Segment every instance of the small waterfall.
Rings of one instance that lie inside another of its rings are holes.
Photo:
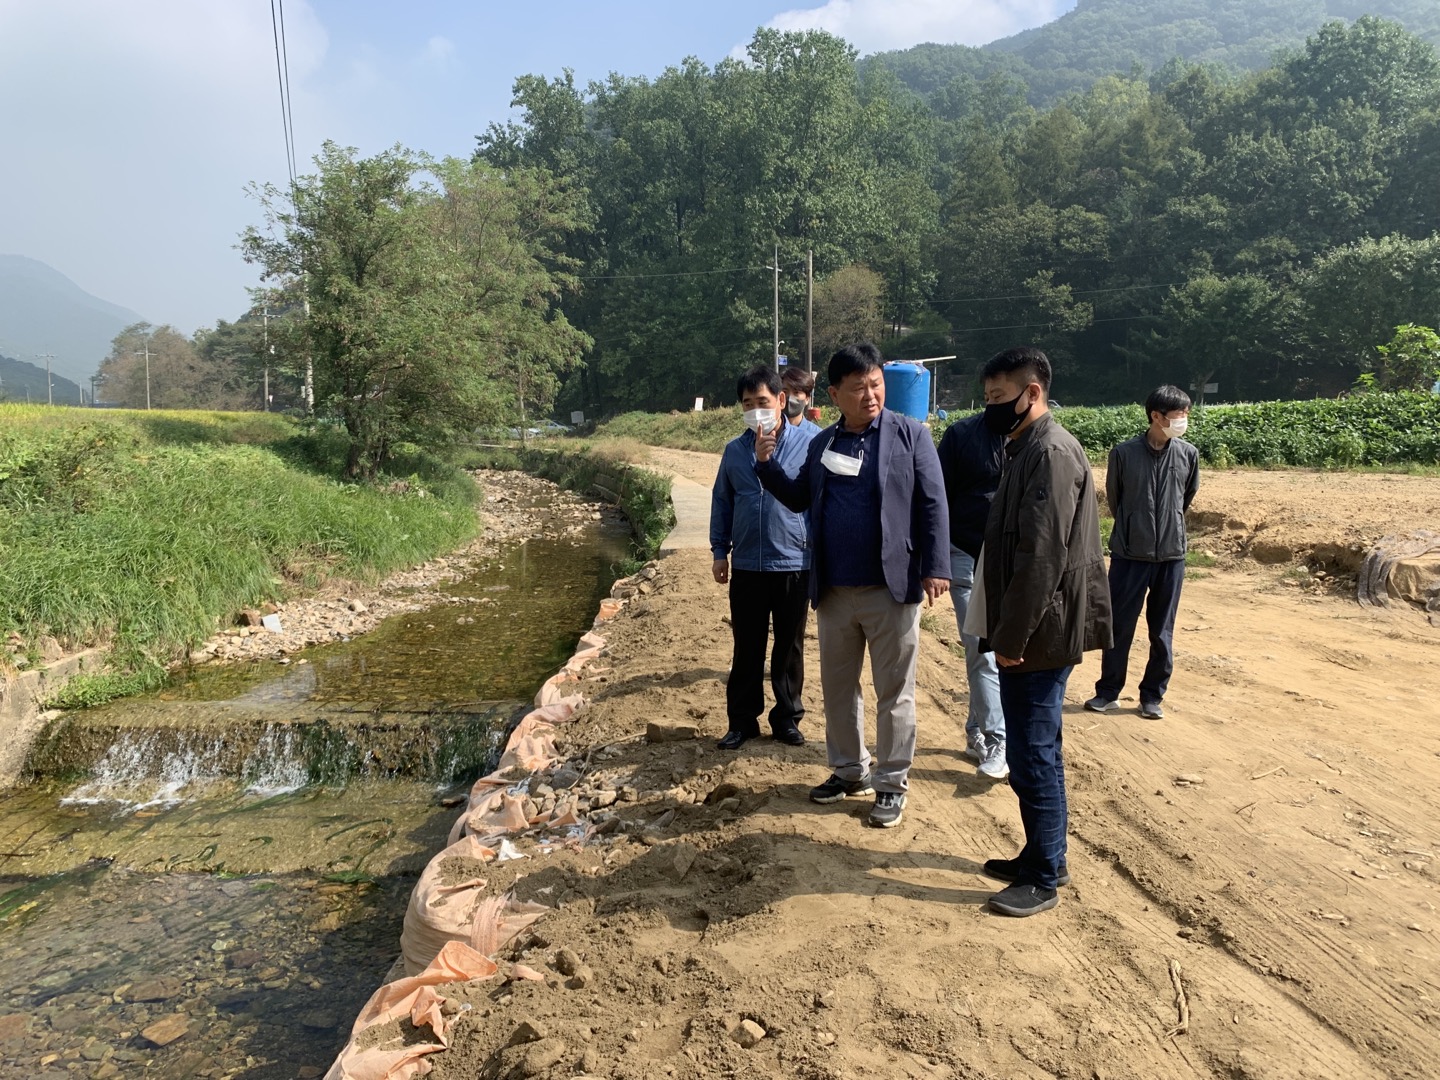
[[[166,729],[141,729],[121,733],[91,770],[91,777],[61,802],[68,804],[120,803],[129,811],[173,806],[183,800],[187,789],[199,782],[221,775],[221,760],[226,751],[224,734]]]
[[[306,759],[301,732],[292,724],[268,724],[243,765],[242,774],[247,783],[247,791],[264,796],[270,796],[297,790],[309,783],[309,767]]]
[[[115,803],[129,812],[175,806],[202,786],[239,775],[246,782],[246,790],[264,797],[295,790],[309,782],[309,772],[302,731],[290,724],[268,723],[241,761],[242,746],[237,746],[234,732],[209,732],[173,728],[122,730],[90,771],[90,777],[62,801],[67,804],[90,805]]]

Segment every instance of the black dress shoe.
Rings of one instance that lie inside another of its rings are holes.
[[[757,735],[739,731],[731,730],[716,742],[716,748],[724,750],[737,750],[749,739],[757,737]]]
[[[803,747],[806,743],[805,735],[798,728],[794,726],[774,732],[773,736],[776,741],[794,747]]]

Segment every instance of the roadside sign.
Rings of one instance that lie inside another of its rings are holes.
[[[694,400],[694,412],[702,412],[704,408],[704,397],[696,397]]]
[[[1204,385],[1204,393],[1209,394],[1216,394],[1219,390],[1219,383],[1208,383]]]
[[[777,355],[777,367],[784,367],[788,365],[788,357],[784,355]]]
[[[585,424],[585,416],[583,412],[577,410],[570,413],[571,424],[576,426]]]

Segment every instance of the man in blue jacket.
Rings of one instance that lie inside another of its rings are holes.
[[[810,792],[811,801],[823,804],[876,793],[869,820],[876,827],[893,827],[901,822],[916,741],[915,674],[919,643],[919,604],[946,594],[950,585],[949,534],[944,486],[936,450],[928,429],[917,421],[884,409],[885,391],[880,354],[872,344],[846,346],[831,357],[828,368],[831,397],[843,415],[840,422],[816,435],[797,474],[793,476],[778,461],[775,435],[765,432],[756,439],[756,471],[766,489],[794,511],[810,510],[814,561],[809,592],[817,613],[830,778]],[[868,645],[877,700],[875,770],[865,742],[861,672]]]
[[[786,400],[781,378],[766,366],[756,366],[740,376],[737,393],[745,413],[746,431],[726,444],[713,488],[710,533],[715,582],[729,585],[733,649],[732,667],[727,684],[728,731],[717,746],[732,751],[760,734],[759,717],[764,707],[763,679],[767,640],[773,619],[774,634],[770,665],[775,704],[768,717],[775,740],[797,747],[806,742],[798,726],[803,718],[804,649],[810,570],[807,515],[788,510],[763,489],[756,474],[756,431],[782,432],[774,455],[779,467],[792,475],[798,470],[819,427],[807,420],[792,426],[784,423]]]

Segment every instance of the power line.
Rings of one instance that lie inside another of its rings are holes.
[[[295,128],[293,120],[292,99],[288,68],[288,47],[286,41],[285,22],[283,0],[279,0],[279,28],[283,61],[284,83],[284,97],[289,137],[289,152],[292,182],[298,170],[298,160],[295,148]]]
[[[1072,296],[1093,295],[1152,289],[1167,288],[1185,284],[1185,282],[1170,282],[1145,285],[1136,285],[1101,289],[1071,290]],[[941,300],[930,300],[929,304],[938,305],[985,302],[1020,299],[1033,299],[1033,293],[983,297],[970,297]]]
[[[288,51],[282,47],[283,21],[283,0],[280,5],[280,12],[277,17],[276,0],[271,0],[272,28],[276,62],[277,80],[280,96],[287,168],[287,172],[293,193],[296,179],[296,168],[291,111],[289,101],[288,65]]]
[[[770,266],[729,266],[729,268],[712,271],[681,271],[676,274],[579,274],[580,281],[638,281],[643,278],[701,278],[709,274],[746,274],[751,271],[762,271]]]

